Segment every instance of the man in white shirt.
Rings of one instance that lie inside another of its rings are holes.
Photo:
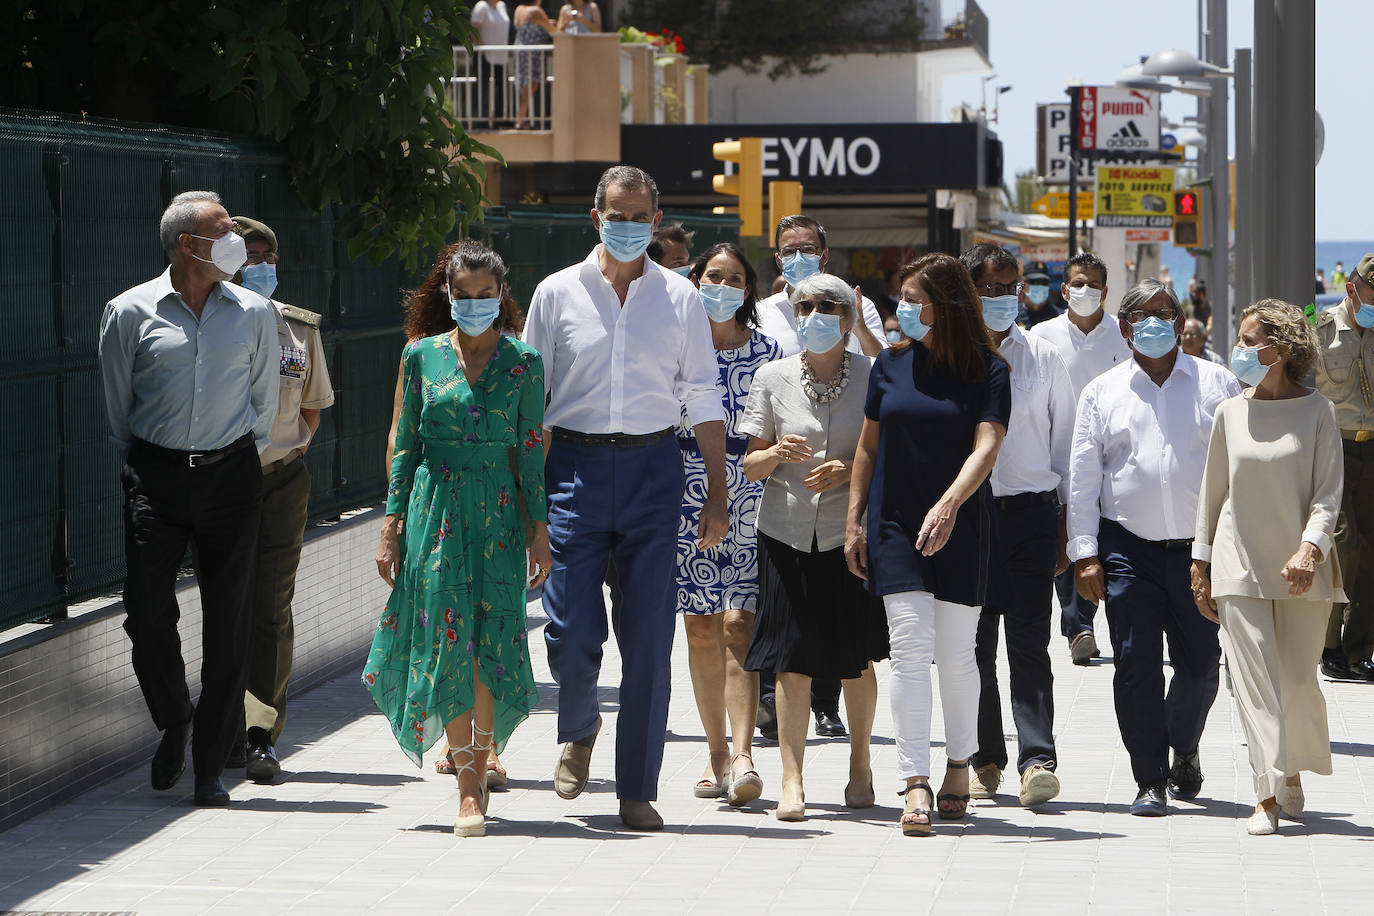
[[[794,215],[781,218],[775,230],[775,260],[786,286],[758,303],[760,330],[778,343],[784,357],[799,354],[802,348],[796,332],[797,319],[790,303],[790,294],[797,284],[811,275],[825,272],[829,259],[825,228],[816,220],[806,215]],[[852,352],[874,357],[886,346],[882,319],[873,302],[862,296],[862,322],[857,322],[846,347]]]
[[[1174,294],[1153,277],[1136,284],[1122,300],[1119,323],[1123,337],[1129,335],[1134,357],[1088,383],[1079,400],[1070,464],[1069,547],[1080,592],[1092,603],[1104,599],[1115,659],[1114,690],[1117,719],[1139,789],[1130,813],[1142,816],[1167,815],[1167,797],[1194,799],[1203,781],[1197,750],[1207,714],[1217,692],[1220,651],[1217,625],[1198,614],[1190,589],[1191,554],[1197,503],[1215,412],[1223,400],[1241,393],[1241,384],[1227,368],[1183,354],[1177,343],[1186,317]],[[1162,664],[1165,636],[1173,673],[1166,696]]]
[[[558,736],[564,746],[553,782],[560,797],[575,798],[585,788],[592,749],[600,724],[597,685],[608,622],[601,588],[610,558],[614,558],[625,603],[617,631],[622,660],[616,754],[616,784],[622,822],[634,829],[662,829],[663,820],[653,808],[667,727],[671,647],[676,625],[675,584],[678,521],[685,479],[674,429],[685,406],[706,463],[708,490],[699,531],[699,547],[709,549],[722,541],[727,530],[724,412],[710,327],[695,288],[688,280],[652,262],[644,254],[661,217],[654,180],[637,168],[615,165],[600,178],[591,217],[602,239],[586,259],[541,281],[531,300],[523,339],[542,353],[549,400],[545,415],[550,540],[555,564],[544,587],[545,637],[551,671],[559,685]]]
[[[1028,334],[1052,343],[1059,352],[1069,372],[1075,403],[1088,382],[1119,363],[1129,361],[1132,353],[1115,321],[1106,316],[1102,303],[1107,292],[1107,267],[1097,256],[1085,251],[1077,254],[1065,264],[1061,293],[1068,307],[1063,314],[1035,326]],[[1086,666],[1100,653],[1095,639],[1094,620],[1097,608],[1079,595],[1075,585],[1073,572],[1070,568],[1056,578],[1056,588],[1061,608],[1061,633],[1069,642],[1071,658],[1074,664]]]
[[[477,60],[476,85],[477,120],[493,127],[506,116],[506,69],[510,52],[506,50],[486,50],[481,46],[501,46],[510,44],[511,19],[504,0],[478,0],[472,7],[471,22],[478,30],[479,43],[475,50]]]
[[[1049,653],[1054,575],[1068,566],[1060,505],[1067,502],[1069,459],[1075,404],[1067,370],[1056,348],[1042,339],[1029,336],[1014,323],[1019,311],[1020,263],[1009,251],[997,245],[981,242],[960,255],[982,298],[985,322],[1011,368],[1012,418],[991,474],[997,533],[992,561],[1001,574],[990,577],[987,598],[980,614],[975,652],[982,686],[978,714],[978,749],[972,757],[971,793],[993,798],[1008,762],[996,668],[999,621],[1005,627],[1012,710],[1019,743],[1020,802],[1027,807],[1042,804],[1058,795],[1057,756],[1053,731],[1053,677]]]

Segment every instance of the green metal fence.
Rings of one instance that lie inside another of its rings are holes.
[[[394,260],[378,266],[351,261],[333,235],[337,213],[309,211],[290,187],[288,167],[276,148],[251,141],[144,126],[82,122],[55,116],[0,110],[0,414],[0,499],[5,507],[0,539],[0,628],[63,613],[69,604],[120,589],[124,570],[118,455],[109,440],[97,362],[98,323],[108,299],[164,270],[157,223],[168,199],[183,190],[205,188],[219,192],[231,213],[259,217],[276,231],[283,259],[278,268],[281,299],[324,314],[323,340],[337,403],[326,412],[306,460],[314,482],[309,514],[314,522],[377,501],[385,490],[384,454],[400,348],[402,295],[420,280]],[[540,278],[584,257],[596,240],[584,208],[495,208],[470,231],[497,249],[510,265],[513,295],[526,304]],[[735,218],[681,212],[665,215],[698,230],[697,247],[738,236]]]

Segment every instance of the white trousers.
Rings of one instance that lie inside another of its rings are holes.
[[[974,653],[980,608],[938,600],[929,592],[910,591],[884,596],[889,633],[891,678],[890,690],[892,714],[895,726],[899,779],[930,776],[930,731],[932,712],[931,661],[939,670],[947,759],[966,760],[977,748],[977,714],[981,687]]]

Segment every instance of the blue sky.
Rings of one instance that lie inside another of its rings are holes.
[[[1141,55],[1171,47],[1197,50],[1197,0],[1112,1],[1096,4],[1058,0],[978,0],[990,20],[990,52],[997,76],[988,86],[1010,85],[1014,88],[1002,96],[997,131],[1005,146],[1005,178],[1035,165],[1036,103],[1066,100],[1063,89],[1074,78],[1087,85],[1108,85]],[[1374,228],[1367,217],[1371,196],[1366,189],[1374,178],[1374,120],[1367,113],[1374,102],[1374,67],[1368,45],[1369,0],[1318,0],[1317,5],[1317,106],[1326,127],[1325,149],[1315,175],[1317,240],[1364,240],[1374,238]],[[1253,0],[1230,0],[1228,7],[1228,37],[1231,48],[1253,47]],[[982,85],[978,76],[960,76],[947,79],[944,94],[946,110],[961,101],[978,107]],[[1196,113],[1193,98],[1172,92],[1164,97],[1164,114],[1173,121]],[[1294,128],[1312,133],[1312,125],[1298,125]]]

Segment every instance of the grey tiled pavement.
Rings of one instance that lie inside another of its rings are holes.
[[[1199,804],[1178,803],[1168,819],[1139,819],[1124,813],[1134,790],[1114,721],[1109,662],[1076,669],[1056,637],[1054,655],[1062,796],[1035,813],[1018,807],[1014,793],[976,806],[966,822],[938,822],[935,838],[904,838],[894,825],[899,813],[884,665],[873,751],[879,806],[862,812],[842,807],[848,744],[812,738],[806,758],[808,820],[781,824],[771,816],[780,774],[777,748],[762,747],[755,758],[766,784],[764,798],[743,812],[691,796],[706,757],[679,632],[675,649],[670,731],[658,805],[669,825],[661,835],[621,831],[611,777],[615,720],[608,714],[586,794],[568,803],[552,793],[556,694],[540,651],[535,653],[542,700],[537,713],[516,732],[503,759],[512,773],[511,791],[494,794],[487,838],[462,840],[450,834],[458,796],[452,778],[413,769],[352,673],[296,701],[283,749],[288,776],[278,785],[231,784],[233,808],[201,811],[189,805],[190,775],[170,794],[153,793],[144,767],[0,835],[0,910],[306,913],[406,912],[713,913],[891,912],[1048,913],[1327,913],[1367,907],[1373,896],[1374,686],[1324,683],[1335,753],[1335,775],[1307,778],[1307,826],[1281,822],[1280,837],[1249,838],[1241,820],[1253,802],[1235,704],[1223,685],[1200,749],[1207,781]],[[609,644],[601,695],[613,711],[619,658]],[[81,765],[81,735],[71,735],[71,764]],[[533,603],[531,625],[543,623]]]

